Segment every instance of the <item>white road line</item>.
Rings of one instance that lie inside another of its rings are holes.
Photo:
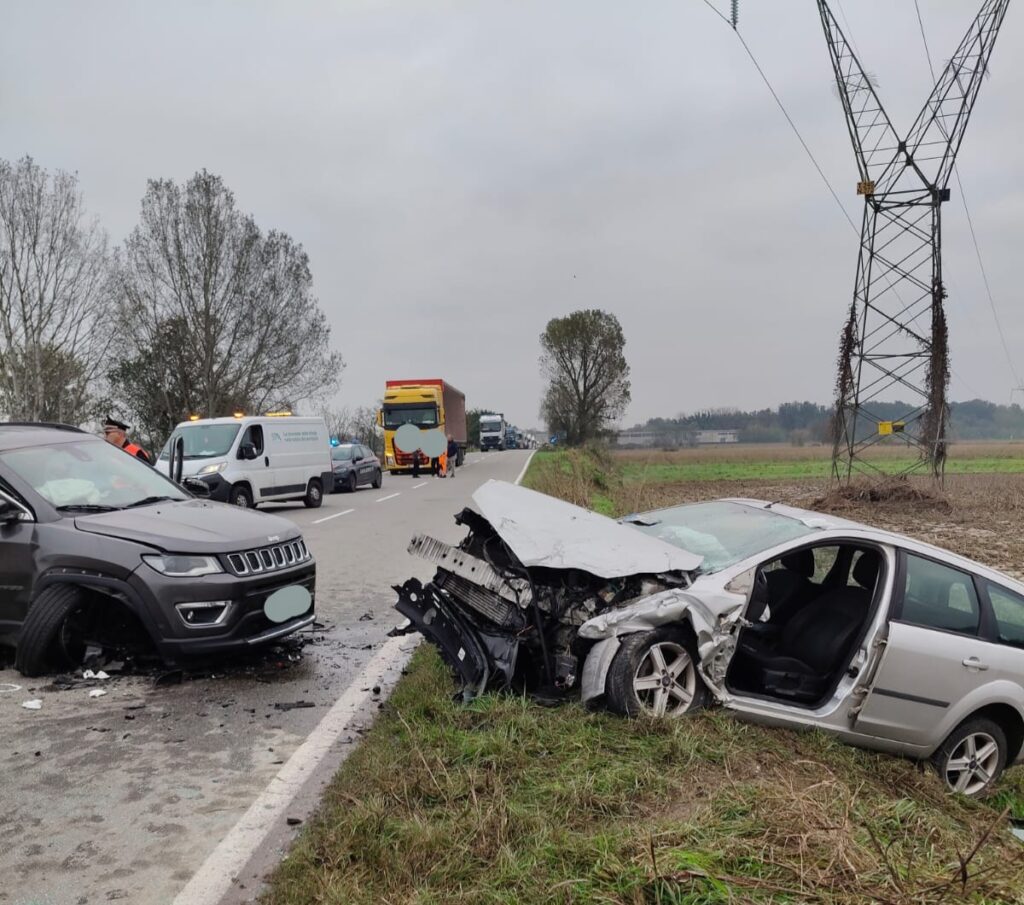
[[[414,486],[410,489],[417,489],[424,486],[430,482],[423,482]]]
[[[355,511],[354,509],[349,509],[315,520],[311,524],[316,525],[351,513]]]
[[[537,450],[531,450],[526,462],[514,483],[518,486],[525,475],[534,455]]]
[[[401,492],[397,492],[377,499],[375,502],[379,503],[393,498],[399,496]]]
[[[216,905],[233,885],[233,881],[276,823],[280,822],[286,810],[305,783],[352,722],[371,701],[372,688],[385,685],[385,677],[396,680],[416,645],[403,636],[387,640],[279,772],[209,856],[199,870],[173,900],[173,905]],[[379,697],[385,700],[391,688],[387,688]],[[374,708],[366,712],[373,715]]]

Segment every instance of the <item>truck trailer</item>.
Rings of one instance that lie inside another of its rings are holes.
[[[384,430],[384,467],[391,473],[412,471],[414,452],[397,449],[394,442],[396,431],[406,424],[413,424],[423,433],[434,431],[445,437],[451,435],[460,448],[455,465],[463,465],[468,437],[465,398],[463,393],[442,379],[387,380],[382,408],[378,415],[378,422]]]

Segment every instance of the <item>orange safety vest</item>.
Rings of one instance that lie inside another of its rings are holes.
[[[125,452],[142,460],[148,464],[151,460],[148,452],[139,446],[126,440],[122,447]]]

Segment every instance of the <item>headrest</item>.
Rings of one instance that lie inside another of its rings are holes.
[[[781,562],[785,569],[791,571],[808,578],[812,577],[815,572],[815,561],[812,549],[807,548],[799,550],[781,557]]]
[[[853,568],[853,580],[861,587],[868,590],[873,590],[878,574],[880,562],[878,554],[873,551],[863,551]]]

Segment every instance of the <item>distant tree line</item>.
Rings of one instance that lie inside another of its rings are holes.
[[[97,220],[87,216],[75,174],[49,173],[28,157],[12,163],[0,159],[0,417],[82,424],[109,413],[132,423],[138,440],[155,446],[189,413],[213,416],[278,409],[330,398],[339,382],[344,363],[330,343],[330,328],[314,294],[308,258],[301,245],[281,231],[262,229],[236,206],[234,196],[220,177],[202,170],[180,186],[170,180],[151,180],[142,199],[139,222],[120,247],[113,248]]]
[[[699,430],[738,430],[740,443],[831,443],[832,407],[804,401],[783,403],[777,407],[746,411],[730,408],[707,409],[670,418],[653,418],[633,429],[653,431],[675,439],[674,444],[683,445]],[[950,404],[950,435],[952,440],[1007,440],[1024,438],[1024,411],[1019,404],[1005,405],[977,399]],[[897,420],[912,408],[903,402],[874,402],[870,410],[881,420]],[[861,426],[865,431],[870,429],[870,423],[866,422]]]

